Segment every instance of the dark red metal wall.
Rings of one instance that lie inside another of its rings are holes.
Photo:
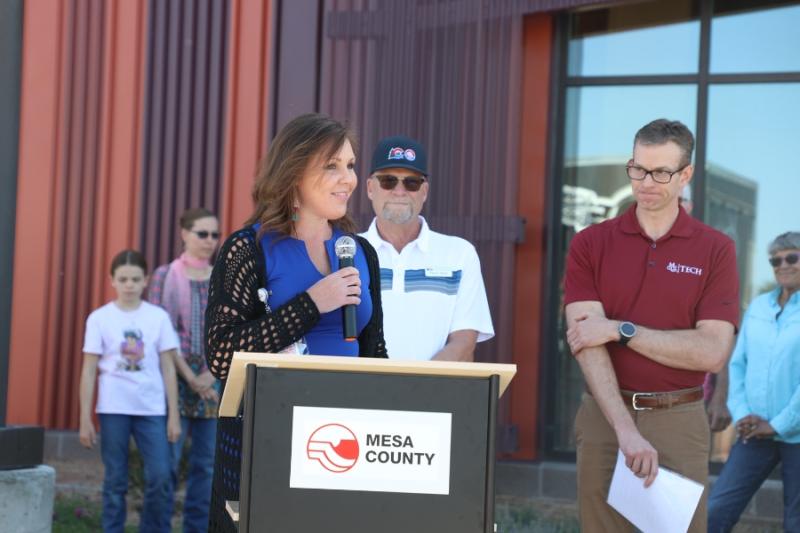
[[[225,0],[152,0],[149,7],[144,139],[141,188],[140,243],[145,255],[154,267],[173,259],[180,247],[177,219],[184,209],[202,206],[219,213],[222,186],[223,129],[225,118],[229,1]]]
[[[8,400],[8,423],[40,424],[53,428],[77,427],[78,415],[77,388],[80,370],[84,322],[89,312],[110,297],[107,268],[113,254],[136,241],[134,222],[138,198],[136,185],[139,135],[145,4],[141,1],[70,0],[61,2],[27,2],[24,17],[22,96],[20,113],[19,160]]]
[[[246,183],[222,189],[222,162],[226,123],[225,119],[229,24],[228,0],[126,0],[118,3],[101,0],[47,0],[26,3],[24,17],[22,94],[20,110],[19,161],[11,335],[9,353],[8,423],[41,424],[49,428],[76,428],[78,420],[78,387],[85,320],[90,311],[113,297],[107,268],[113,255],[125,247],[142,248],[153,266],[171,259],[177,251],[176,218],[184,208],[202,205],[216,210],[247,187]],[[264,93],[244,96],[235,104],[239,116],[251,114],[253,108],[265,108]],[[260,0],[249,0],[237,13],[270,7]],[[243,155],[232,152],[229,165],[237,165]],[[266,43],[267,27],[261,26],[261,43]],[[246,68],[250,63],[237,56],[234,60]]]
[[[429,150],[430,194],[423,212],[434,230],[463,237],[477,245],[497,337],[478,346],[476,360],[507,363],[514,361],[512,346],[515,247],[523,232],[522,220],[517,214],[517,178],[521,56],[521,18],[510,2],[461,1],[403,2],[401,10],[396,3],[352,0],[328,0],[323,2],[318,104],[318,110],[349,121],[359,134],[361,145],[359,175],[366,180],[371,151],[380,136],[403,133],[420,139]],[[361,227],[365,229],[374,214],[362,186],[352,206]],[[501,406],[500,425],[511,431],[508,395]],[[516,446],[511,438],[503,446],[512,449]]]
[[[350,0],[324,1],[319,86],[319,110],[353,123],[361,141],[360,175],[366,179],[370,150],[381,136],[404,133],[422,140],[429,152],[431,194],[423,213],[435,230],[464,237],[478,247],[497,334],[496,339],[479,345],[478,359],[485,361],[511,362],[511,307],[514,247],[521,232],[521,222],[516,213],[517,172],[516,139],[520,81],[521,21],[505,3],[489,17],[486,1],[457,2],[459,10],[450,9],[454,2],[405,2],[401,10],[393,3]],[[372,219],[372,211],[362,187],[352,207],[363,228]]]
[[[143,248],[152,266],[170,260],[178,250],[177,216],[184,208],[202,205],[221,212],[223,231],[229,231],[250,215],[249,194],[257,161],[266,148],[270,80],[269,55],[274,27],[271,2],[264,0],[124,0],[42,0],[24,5],[16,223],[14,241],[7,417],[9,424],[40,424],[50,428],[78,428],[78,389],[84,322],[90,311],[113,298],[107,269],[112,257],[124,247]]]
[[[153,266],[171,259],[178,250],[177,216],[184,208],[202,205],[221,212],[224,231],[234,229],[250,214],[249,192],[256,163],[276,128],[298,113],[317,109],[351,121],[362,136],[361,176],[370,150],[379,136],[400,131],[421,138],[431,151],[432,191],[425,214],[435,229],[469,238],[479,249],[498,336],[479,348],[479,360],[522,363],[537,356],[534,336],[519,336],[522,329],[536,327],[520,299],[520,273],[540,251],[530,238],[540,234],[539,205],[519,198],[520,192],[541,190],[542,172],[529,173],[522,149],[544,154],[547,81],[539,82],[549,66],[548,34],[535,25],[522,32],[525,14],[588,3],[595,1],[475,0],[396,1],[392,0],[124,0],[45,0],[25,3],[19,141],[19,160],[9,358],[8,423],[39,423],[51,428],[77,428],[77,388],[84,321],[90,310],[111,299],[107,269],[110,258],[123,247],[142,247]],[[509,394],[525,407],[516,414],[504,403],[501,421],[508,427],[532,416],[530,394]],[[523,83],[521,76],[525,47],[537,48],[530,77],[531,83]],[[353,206],[363,226],[372,216],[363,192]],[[535,387],[535,372],[522,372],[514,387]],[[526,144],[519,131],[533,131],[535,147]],[[538,123],[533,129],[522,124],[521,113]],[[534,291],[537,283],[526,283],[525,291]],[[520,246],[531,254],[520,260]],[[523,229],[521,215],[530,220]]]

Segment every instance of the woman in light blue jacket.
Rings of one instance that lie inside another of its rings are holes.
[[[728,406],[735,422],[738,438],[722,471],[710,494],[708,529],[709,533],[726,532],[733,528],[750,499],[777,464],[781,463],[784,489],[784,531],[800,532],[800,291],[800,232],[787,232],[777,237],[769,246],[769,257],[778,287],[755,298],[746,312],[729,366],[729,387]]]

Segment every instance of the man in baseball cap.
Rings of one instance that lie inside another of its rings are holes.
[[[379,141],[374,151],[366,191],[377,215],[364,235],[377,251],[380,262],[384,331],[389,357],[397,359],[473,361],[476,342],[490,339],[494,334],[478,256],[473,245],[458,237],[433,232],[420,214],[430,189],[427,154],[421,142],[404,136],[391,136]]]

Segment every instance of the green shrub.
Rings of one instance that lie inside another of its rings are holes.
[[[100,503],[91,501],[87,498],[79,496],[63,496],[56,498],[54,505],[53,522],[53,527],[52,531],[55,533],[71,533],[101,531],[101,507]]]

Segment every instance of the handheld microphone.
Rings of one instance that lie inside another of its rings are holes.
[[[339,270],[348,267],[354,266],[354,258],[356,251],[356,242],[351,236],[341,236],[335,243],[335,253],[338,259],[338,266]],[[356,326],[356,306],[352,304],[342,306],[343,338],[347,341],[355,341],[357,337]]]

